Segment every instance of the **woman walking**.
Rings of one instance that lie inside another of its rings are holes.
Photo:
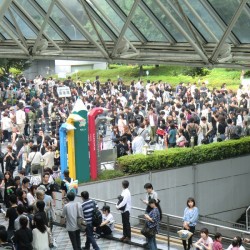
[[[154,199],[150,199],[152,200],[149,200],[148,204],[151,208],[152,210],[148,213],[150,214],[145,214],[144,216],[146,220],[146,226],[151,229],[155,231],[155,234],[151,237],[147,237],[148,246],[150,250],[157,250],[156,237],[156,233],[158,233],[159,229],[159,225],[160,221],[162,218],[161,210],[159,209],[158,208],[158,204],[156,200]]]
[[[191,197],[187,199],[187,206],[184,211],[183,221],[183,225],[184,229],[185,229],[193,233],[194,233],[198,218],[199,214],[199,210],[198,209],[195,205],[195,200]],[[186,240],[181,241],[183,242],[184,250],[190,250],[190,248],[192,245],[192,235],[188,240],[188,247]]]

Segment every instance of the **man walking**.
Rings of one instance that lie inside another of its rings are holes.
[[[93,200],[89,199],[89,193],[86,191],[81,192],[81,194],[83,201],[82,206],[82,210],[84,218],[87,224],[86,229],[86,238],[85,247],[81,249],[85,250],[89,250],[90,248],[90,244],[92,244],[92,245],[95,250],[99,250],[100,249],[97,244],[93,234],[93,224],[92,226],[93,213],[94,209],[98,207],[97,206],[95,202]]]
[[[130,241],[131,239],[131,234],[130,219],[131,201],[131,196],[130,192],[128,188],[129,186],[129,182],[126,180],[125,179],[122,183],[123,190],[121,194],[121,195],[123,198],[122,202],[115,206],[119,210],[123,207],[125,206],[125,210],[121,210],[122,221],[123,227],[123,236],[124,237],[120,238],[120,241],[126,242],[125,243]]]
[[[74,250],[81,250],[81,243],[80,234],[80,230],[77,224],[77,218],[79,217],[83,217],[82,210],[79,203],[78,202],[74,202],[75,196],[76,195],[72,192],[68,192],[70,193],[67,193],[67,198],[69,202],[63,207],[63,209],[61,217],[64,218],[66,217],[66,229],[68,232],[68,234],[72,244]]]

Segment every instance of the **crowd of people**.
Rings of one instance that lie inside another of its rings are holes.
[[[107,126],[110,125],[111,133],[110,138],[112,145],[117,148],[117,157],[132,154],[142,153],[144,144],[159,145],[163,147],[187,147],[217,142],[230,139],[236,139],[250,134],[250,87],[240,85],[236,93],[227,88],[225,82],[221,87],[210,89],[205,82],[200,85],[193,83],[180,83],[175,88],[168,83],[161,81],[148,81],[144,83],[142,79],[133,80],[127,85],[120,79],[115,83],[108,79],[103,83],[98,75],[93,82],[87,80],[83,83],[79,78],[75,81],[70,77],[64,81],[38,76],[31,81],[22,76],[14,81],[0,84],[1,107],[1,129],[0,138],[2,148],[7,148],[7,152],[0,154],[1,171],[0,178],[0,199],[7,207],[6,216],[9,220],[9,226],[6,232],[9,239],[13,238],[20,249],[43,249],[39,246],[40,240],[50,234],[54,214],[53,209],[55,202],[56,180],[60,178],[60,154],[58,130],[70,114],[77,99],[80,98],[88,111],[95,107],[102,107],[108,109],[107,115],[113,118],[109,124],[102,123],[97,131],[101,141],[107,134]],[[80,231],[76,230],[76,220],[69,224],[70,218],[80,215],[88,219],[88,210],[95,210],[95,204],[89,201],[89,195],[86,191],[81,194],[83,201],[80,209],[74,205],[75,196],[67,191],[64,181],[59,188],[69,201],[64,207],[63,216],[68,217],[66,227],[74,249],[80,249]],[[148,194],[147,199],[142,201],[147,205],[145,218],[147,227],[153,229],[156,234],[161,218],[161,212],[158,198],[151,184],[147,184],[145,188]],[[113,218],[110,212],[110,207],[106,206],[102,208],[104,219],[102,226],[93,227],[90,218],[86,230],[87,240],[84,249],[89,249],[91,243],[95,249],[100,249],[95,241],[102,233],[109,234],[113,229]],[[117,209],[121,211],[123,226],[123,236],[120,241],[127,242],[131,239],[130,221],[131,197],[128,187],[130,183],[123,181],[122,201],[117,205]],[[62,86],[69,86],[71,93],[71,97],[59,98],[57,88]],[[150,249],[156,249],[155,233],[153,237],[147,237],[147,243]],[[22,248],[18,239],[27,232],[27,244]],[[194,232],[195,222],[184,223],[184,228]],[[192,209],[188,206],[186,213],[187,219],[193,214]],[[183,245],[186,250],[190,249],[191,241]],[[70,180],[69,173],[65,172],[65,179]],[[26,220],[18,218],[24,213]]]

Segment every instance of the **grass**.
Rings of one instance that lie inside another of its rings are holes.
[[[199,76],[193,77],[184,74],[184,71],[191,69],[187,67],[175,66],[164,66],[160,65],[159,67],[151,66],[143,66],[143,75],[141,78],[145,83],[147,80],[156,81],[162,80],[163,82],[167,82],[175,86],[180,82],[198,82],[202,83],[205,80],[209,82],[208,87],[211,88],[216,87],[220,87],[223,83],[227,84],[228,89],[236,90],[240,83],[241,70],[226,69],[216,68],[209,71],[208,75],[204,76]],[[108,69],[104,70],[91,70],[81,71],[77,73],[77,76],[83,81],[89,80],[94,81],[96,75],[99,75],[102,83],[110,78],[114,82],[116,82],[118,77],[122,78],[125,83],[128,84],[133,80],[137,80],[140,76],[139,75],[139,65],[131,65],[127,66],[121,65],[110,65]],[[71,77],[76,80],[76,75],[74,72]],[[146,75],[146,71],[149,71],[149,76]]]
[[[119,170],[103,170],[99,176],[98,175],[98,180],[104,180],[113,179],[119,177],[121,177],[125,175],[126,174]]]

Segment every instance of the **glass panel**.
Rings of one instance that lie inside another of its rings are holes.
[[[54,21],[62,30],[71,40],[86,40],[85,38],[78,30],[68,19],[57,6],[54,6],[53,11],[51,15],[51,17]]]
[[[95,31],[91,22],[90,22],[88,17],[83,7],[78,1],[74,1],[70,2],[67,0],[62,0],[62,1],[64,5],[77,19],[88,31],[94,38],[95,40],[99,40],[97,35]],[[95,20],[93,20],[99,33],[100,33],[102,37],[105,41],[108,41],[112,40],[110,38],[103,29],[99,26]]]
[[[9,40],[10,39],[11,39],[7,33],[4,32],[6,31],[3,31],[0,27],[0,32],[5,38]]]
[[[32,16],[33,19],[41,26],[43,22],[44,18],[39,14],[35,8],[31,5],[30,4],[27,0],[24,0],[20,1],[20,3],[24,9],[28,12],[30,16]]]
[[[105,0],[94,0],[95,3],[97,3],[99,8],[107,15],[108,19],[112,21],[114,25],[119,31],[120,32],[124,24],[123,20],[119,17],[119,16],[111,7]],[[139,40],[133,32],[128,28],[125,34],[125,36],[128,40],[133,41],[139,41]],[[106,17],[101,14],[95,7],[96,6],[92,5],[93,8],[97,13],[103,20],[109,27],[109,22]],[[112,29],[113,32],[118,36],[119,36],[119,33],[115,31],[117,30]]]
[[[47,12],[49,8],[51,1],[52,0],[36,0],[37,3]],[[25,1],[27,0],[22,0]],[[35,0],[31,0],[33,1]]]
[[[147,40],[152,41],[166,41],[165,37],[162,34],[154,24],[149,18],[143,11],[139,6],[138,6],[131,21],[133,22],[133,23],[147,39]],[[135,1],[128,1],[116,0],[116,2],[125,14],[128,15],[131,9],[134,2]]]
[[[137,7],[135,13],[134,17],[132,19],[133,22],[145,37],[150,41],[166,41],[166,39],[164,36],[149,18],[142,10],[140,7]]]
[[[128,1],[120,0],[114,0],[120,7],[126,15],[128,15],[133,5],[134,1],[135,0],[126,0]]]
[[[223,31],[217,23],[209,13],[199,1],[195,0],[188,0],[188,1],[192,6],[193,8],[203,20],[210,29],[215,35],[219,40],[222,37],[223,33]],[[203,28],[197,27],[203,36],[206,38],[206,30],[203,30]],[[195,21],[194,24],[196,25]]]
[[[12,12],[17,23],[23,35],[26,39],[35,39],[37,36],[33,31],[24,21],[12,8]],[[11,17],[8,11],[7,13],[6,11],[5,15],[6,17],[10,22],[15,28],[15,26]]]
[[[144,1],[153,12],[154,14],[161,22],[166,28],[169,32],[174,37],[177,42],[186,42],[186,40],[185,38],[166,16],[159,6],[152,0],[144,0]],[[178,22],[180,18],[177,16],[176,15],[173,10],[168,4],[168,0],[162,0],[163,4],[167,7],[166,8],[173,14],[174,18],[175,16]],[[182,20],[181,20],[180,24],[185,27],[186,27]]]
[[[55,40],[63,40],[55,30],[48,24],[46,24],[44,31],[47,36],[49,36],[50,39]]]
[[[240,16],[235,24],[233,29],[232,30],[233,33],[237,36],[241,43],[250,43],[250,38],[249,34],[250,26],[250,10],[247,6],[242,12]],[[240,1],[236,1],[226,0],[222,1],[210,0],[209,1],[211,4],[226,23],[229,24],[229,23],[234,15],[239,5]],[[226,8],[224,7],[227,6]]]
[[[208,43],[209,42],[216,42],[216,41],[207,31],[199,20],[199,19],[195,17],[195,16],[185,3],[184,0],[180,0],[179,2],[184,12],[187,16],[191,22],[202,35]],[[197,2],[198,4],[200,3],[196,0],[195,1],[193,4],[189,3],[191,4],[193,9],[195,10],[194,6]],[[203,18],[202,16],[199,17]]]

